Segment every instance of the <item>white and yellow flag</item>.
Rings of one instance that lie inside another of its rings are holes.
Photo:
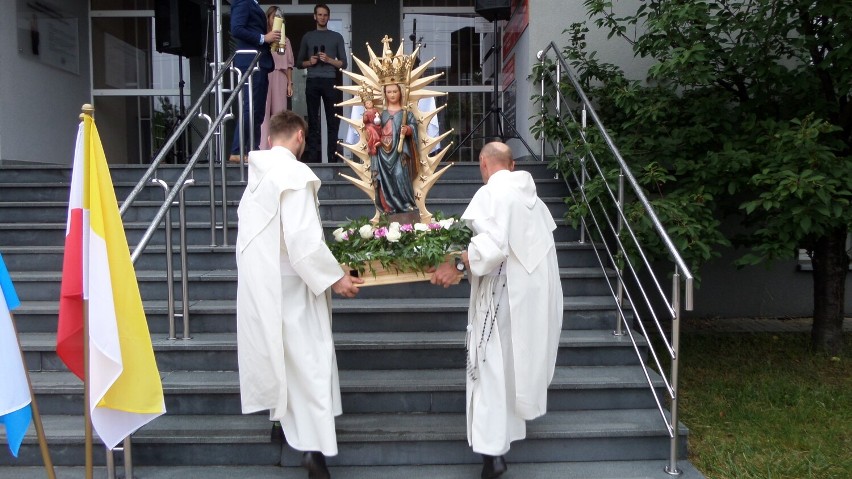
[[[94,429],[107,447],[112,448],[139,428],[165,412],[164,396],[140,294],[104,151],[92,116],[84,115],[78,131],[72,176],[65,247],[57,339],[57,353],[70,370],[84,380],[83,345],[84,300],[88,302],[90,368],[89,368],[91,421]]]

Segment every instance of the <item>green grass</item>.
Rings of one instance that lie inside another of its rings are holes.
[[[845,340],[846,358],[833,358],[811,354],[808,350],[809,335],[794,333],[771,334],[767,333],[686,334],[682,338],[680,421],[689,428],[689,459],[709,479],[800,479],[804,478],[835,479],[852,479],[852,364],[849,353],[852,349],[852,335],[847,334]]]

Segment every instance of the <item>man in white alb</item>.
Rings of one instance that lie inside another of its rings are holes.
[[[467,348],[467,435],[472,449],[483,456],[482,479],[499,477],[507,468],[504,458],[512,442],[526,437],[526,422],[546,413],[547,389],[553,377],[562,324],[563,299],[553,234],[556,226],[548,209],[538,197],[532,176],[527,171],[514,171],[511,149],[503,143],[493,142],[483,146],[479,159],[484,186],[479,189],[461,217],[475,233],[467,249],[453,261],[442,264],[434,272],[432,283],[449,287],[465,270],[470,269],[471,296],[466,344]]]
[[[292,448],[304,452],[302,464],[308,470],[310,479],[330,478],[324,457],[338,454],[334,417],[342,413],[338,373],[331,328],[331,291],[346,297],[354,297],[362,280],[345,273],[326,246],[318,209],[317,192],[321,183],[309,167],[297,160],[304,150],[307,125],[301,117],[288,110],[271,117],[269,129],[270,150],[249,153],[248,184],[240,202],[237,244],[238,287],[237,296],[238,353],[242,412],[246,414],[268,409],[271,420],[280,421],[286,440]]]

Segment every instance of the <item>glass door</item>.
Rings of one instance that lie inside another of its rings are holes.
[[[155,48],[153,2],[133,2],[100,0],[92,3],[90,15],[92,86],[93,104],[107,159],[111,163],[148,163],[171,133],[181,114],[181,83],[183,83],[183,102],[188,107],[190,103],[189,60],[180,56],[158,53]],[[173,162],[182,161],[188,147],[184,142],[168,158]]]
[[[279,4],[262,4],[264,10],[270,5],[276,5],[283,10],[285,21],[285,34],[291,41],[294,56],[298,56],[299,45],[304,34],[316,28],[316,23],[313,18],[314,4],[297,5]],[[343,36],[346,52],[351,52],[351,5],[345,5],[329,4],[331,15],[328,25],[328,29],[339,33]],[[304,93],[307,70],[294,67],[293,76],[293,96],[290,100],[290,109],[304,117],[307,117],[307,107]],[[326,124],[324,111],[321,107],[321,116],[323,151],[326,151]],[[342,121],[338,133],[338,138],[345,138],[348,126]],[[351,84],[349,78],[344,75],[338,75],[338,84]],[[351,69],[352,59],[348,57],[347,62]],[[347,108],[342,114],[346,116],[350,113]]]
[[[403,36],[411,45],[411,50],[419,43],[421,47],[420,58],[425,59],[436,57],[427,74],[443,72],[444,76],[435,81],[434,90],[448,92],[446,96],[435,98],[435,106],[448,105],[438,116],[438,131],[443,132],[452,128],[455,132],[447,139],[454,142],[455,154],[444,159],[451,161],[477,161],[479,151],[488,138],[495,134],[491,121],[481,122],[492,104],[493,86],[485,83],[489,76],[483,75],[481,47],[484,28],[489,28],[490,24],[477,17],[472,7],[405,7],[403,11]]]

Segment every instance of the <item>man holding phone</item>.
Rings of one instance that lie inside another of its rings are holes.
[[[334,88],[338,69],[347,68],[347,59],[344,40],[340,33],[332,31],[327,28],[330,16],[330,8],[325,4],[317,4],[314,8],[314,19],[316,23],[316,30],[307,32],[302,39],[297,58],[298,67],[307,69],[305,90],[308,118],[308,132],[307,145],[303,158],[303,162],[322,162],[320,101],[325,111],[327,131],[327,162],[334,161],[338,137],[339,120],[335,114],[342,114],[342,109],[334,106],[342,101],[342,92]]]

